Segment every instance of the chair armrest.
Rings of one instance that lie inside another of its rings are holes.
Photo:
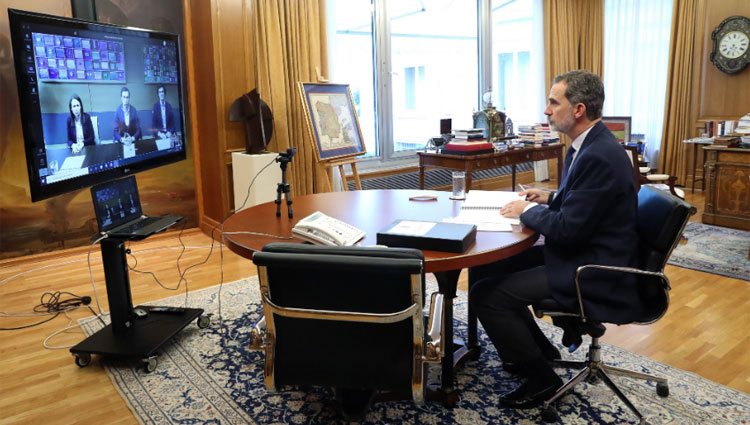
[[[671,289],[669,280],[663,272],[653,272],[630,267],[611,266],[591,264],[587,265],[579,266],[576,271],[575,280],[578,302],[579,302],[580,316],[583,321],[587,321],[584,309],[580,278],[581,274],[587,270],[592,269],[604,270],[608,271],[625,273],[638,275],[658,277],[667,290]]]
[[[440,362],[445,352],[444,346],[445,342],[443,336],[444,299],[444,295],[435,291],[431,296],[431,301],[429,317],[427,328],[427,335],[429,339],[426,343],[425,356],[424,360],[427,362]]]

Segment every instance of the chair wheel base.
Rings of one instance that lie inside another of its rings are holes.
[[[548,406],[542,407],[541,412],[541,418],[544,423],[555,423],[560,421],[559,415],[557,411],[552,405]]]
[[[667,383],[662,383],[660,382],[656,384],[656,390],[657,394],[661,397],[667,397],[669,394],[669,388]]]

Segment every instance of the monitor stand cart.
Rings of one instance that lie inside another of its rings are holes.
[[[139,306],[138,308],[149,313],[144,317],[139,317],[135,314],[132,301],[126,256],[125,243],[128,239],[105,238],[100,242],[110,311],[111,324],[98,331],[70,349],[75,357],[75,363],[82,368],[91,363],[91,354],[123,358],[136,358],[142,360],[145,371],[152,372],[157,366],[156,354],[159,349],[193,320],[197,318],[197,324],[200,329],[207,327],[210,322],[209,316],[203,315],[204,309],[187,308],[179,312],[161,312],[151,311],[155,306]]]

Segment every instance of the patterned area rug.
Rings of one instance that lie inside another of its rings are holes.
[[[750,249],[750,232],[731,228],[707,225],[701,223],[689,222],[683,234],[688,238],[687,243],[678,245],[667,263],[677,266],[694,270],[721,275],[743,280],[750,281],[750,261],[747,254]]]
[[[224,285],[221,294],[223,322],[219,320],[219,288],[210,288],[190,294],[190,305],[201,307],[214,314],[211,326],[201,331],[192,323],[159,355],[157,370],[147,375],[137,362],[104,360],[107,373],[140,422],[147,424],[325,424],[339,422],[330,390],[311,387],[288,388],[276,393],[267,393],[263,384],[264,353],[248,350],[248,330],[261,314],[257,278],[252,278]],[[671,394],[666,399],[656,396],[654,383],[614,378],[651,424],[750,424],[750,396],[619,348],[604,344],[604,359],[616,365],[668,377]],[[418,405],[410,401],[375,403],[363,423],[372,424],[404,423],[411,424],[491,424],[507,423],[530,424],[540,423],[540,409],[517,411],[498,407],[497,395],[518,385],[517,379],[503,371],[495,351],[481,330],[482,357],[457,373],[457,386],[462,399],[452,411],[435,402]],[[617,398],[603,385],[582,384],[559,402],[558,407],[563,423],[587,424],[596,423],[635,423],[635,418]],[[462,293],[456,301],[455,317],[466,318],[466,294]],[[160,305],[178,305],[185,300],[183,295],[153,303]],[[556,329],[541,321],[544,331],[556,341],[561,339]],[[465,337],[466,327],[462,319],[455,321],[458,336]],[[98,322],[85,325],[86,334],[96,332]],[[572,376],[573,370],[558,369],[564,380]],[[430,274],[428,289],[434,291],[436,286]],[[428,374],[431,380],[437,380],[435,369]],[[585,353],[575,352],[572,357],[581,358]],[[99,367],[96,361],[90,367]]]

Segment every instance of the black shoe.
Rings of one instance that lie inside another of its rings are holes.
[[[535,407],[539,405],[552,396],[563,383],[558,377],[556,382],[546,385],[539,389],[533,389],[528,380],[514,390],[499,396],[499,404],[503,407],[518,409],[525,409]]]

